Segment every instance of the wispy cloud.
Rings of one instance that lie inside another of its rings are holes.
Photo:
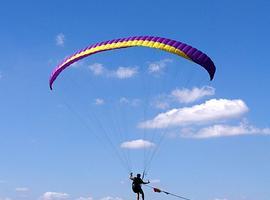
[[[56,45],[59,46],[64,46],[65,40],[65,35],[63,33],[59,33],[56,37]]]
[[[163,101],[156,101],[151,104],[156,108],[163,110],[168,109],[170,106],[169,102]]]
[[[175,108],[170,110],[164,113],[161,113],[152,119],[147,121],[141,122],[139,125],[140,128],[164,128],[178,126],[182,126],[194,124],[203,124],[213,122],[220,120],[225,120],[239,117],[248,111],[248,108],[244,101],[237,99],[233,100],[223,99],[211,99],[202,104],[191,106],[193,107]]]
[[[110,70],[106,68],[103,64],[99,63],[96,63],[89,65],[89,67],[88,67],[92,73],[96,76],[100,76],[103,75],[107,77],[112,77],[120,79],[126,79],[130,78],[134,76],[138,73],[138,67],[118,67],[118,68],[114,70]]]
[[[141,149],[150,148],[155,146],[155,144],[149,141],[143,140],[144,139],[140,139],[136,140],[128,141],[122,143],[120,146],[122,147],[120,148],[133,149]]]
[[[75,200],[93,200],[93,198],[91,197],[80,197]]]
[[[104,64],[99,63],[95,63],[90,65],[89,66],[90,71],[91,70],[93,74],[99,76],[97,75],[102,75],[105,71],[105,69],[103,65]]]
[[[30,189],[26,187],[19,187],[14,190],[17,192],[23,192],[23,193],[31,191],[30,190]]]
[[[74,62],[73,64],[69,65],[74,68],[79,68],[85,65],[84,61],[80,60],[81,61]]]
[[[0,197],[0,200],[13,200],[11,198],[7,197]]]
[[[149,62],[148,67],[148,72],[152,74],[158,74],[162,73],[165,68],[166,67],[168,63],[171,63],[174,62],[170,59],[164,59],[159,61],[153,62]]]
[[[119,67],[119,68],[112,72],[111,74],[116,77],[120,79],[125,79],[130,78],[137,74],[138,72],[138,71],[136,67]]]
[[[129,99],[125,97],[121,97],[119,101],[121,104],[129,104],[130,100]]]
[[[173,104],[178,103],[192,103],[199,100],[203,98],[203,97],[212,96],[215,94],[215,88],[208,86],[204,86],[200,87],[193,87],[192,89],[184,88],[179,89],[177,88],[171,91],[170,93],[166,94],[160,94],[153,98],[151,104],[154,107],[158,109],[164,110],[170,108]]]
[[[227,125],[225,124],[219,124],[207,127],[202,128],[197,131],[193,131],[192,129],[183,129],[180,134],[183,137],[195,138],[200,139],[206,138],[221,137],[233,136],[246,135],[269,135],[270,133],[270,128],[258,128],[251,125],[246,122],[243,122],[236,126]]]
[[[95,105],[103,105],[105,102],[105,100],[100,98],[96,98],[95,101]]]
[[[106,196],[108,197],[101,198],[101,200],[124,200],[122,198],[118,197]]]
[[[41,197],[40,199],[43,200],[64,200],[69,199],[70,195],[66,193],[52,192],[45,192]]]
[[[161,182],[160,179],[153,179],[149,181],[151,182],[149,183],[153,183],[151,184],[155,183],[156,184]]]
[[[194,102],[206,96],[211,96],[215,94],[215,90],[213,87],[207,86],[200,87],[202,88],[195,87],[191,89],[184,88],[180,89],[176,89],[171,92],[171,94],[172,98],[181,103],[189,103]]]
[[[133,106],[138,106],[141,102],[141,100],[137,98],[130,99],[126,97],[121,97],[119,101],[121,104],[125,104]]]

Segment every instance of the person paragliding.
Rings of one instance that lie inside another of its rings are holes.
[[[146,182],[143,181],[141,177],[141,174],[137,174],[137,176],[135,177],[133,177],[133,173],[130,173],[130,177],[129,178],[133,181],[132,184],[132,188],[133,192],[137,194],[137,200],[139,200],[139,197],[141,193],[142,199],[143,200],[144,200],[144,193],[141,187],[142,184],[149,184],[150,182],[149,180]]]
[[[67,57],[55,67],[51,74],[49,81],[49,86],[52,91],[55,82],[60,74],[67,68],[87,57],[102,52],[119,49],[137,47],[146,47],[154,49],[157,49],[171,53],[197,64],[207,71],[210,80],[213,80],[216,69],[215,65],[211,58],[200,50],[182,42],[166,38],[155,36],[130,36],[132,37],[121,38],[100,42],[90,45],[85,48],[78,51]],[[111,127],[106,128],[107,124],[99,123],[104,119],[99,119],[98,115],[104,116],[104,112],[94,116],[92,109],[90,117],[97,121],[92,125],[96,124],[101,130],[96,132],[101,134],[101,136],[107,139],[108,144],[110,144],[112,148],[117,155],[119,159],[129,173],[132,169],[129,162],[129,158],[125,157],[125,153],[121,154],[111,140],[117,134],[112,134],[111,138],[109,132],[115,133],[113,131],[109,131]],[[145,160],[144,168],[144,172],[141,179],[141,174],[137,174],[134,178],[132,172],[129,177],[132,181],[132,189],[137,195],[137,200],[139,200],[141,194],[143,200],[144,200],[144,193],[141,186],[143,184],[149,184],[149,181],[145,182],[143,180],[145,172],[148,170],[154,155],[156,152],[155,150],[150,152]],[[186,198],[154,187],[150,185],[144,185],[152,189],[158,193],[162,193],[186,200],[190,200]],[[84,117],[77,113],[75,108],[70,110],[76,114],[82,123],[89,129],[87,121],[83,121]],[[126,142],[121,144],[121,148],[127,148],[122,145],[126,143],[142,142],[147,142],[153,145],[154,143],[140,139]],[[99,90],[99,88],[96,89],[93,83],[94,90],[87,91],[87,94],[91,93],[91,95],[95,96],[99,93],[94,92]],[[151,101],[147,103],[144,103],[143,115],[145,119],[145,113],[147,109],[147,106],[151,105]],[[126,93],[120,91],[121,97]],[[112,113],[106,113],[105,115],[111,116]],[[161,139],[166,134],[162,134],[159,139]],[[117,121],[117,115],[121,115],[118,112],[115,116]],[[91,128],[90,132],[96,133]],[[100,135],[95,135],[99,140]],[[152,99],[150,95],[146,99]],[[148,83],[153,81],[142,81]],[[122,123],[119,123],[120,127],[122,127]],[[112,71],[112,75],[116,72]],[[128,87],[128,91],[130,91],[130,87]],[[144,149],[147,145],[143,145]],[[116,81],[111,81],[110,84],[112,83]],[[157,118],[162,115],[162,112]],[[125,119],[125,118],[122,114],[122,118]],[[121,79],[126,77],[124,75]],[[173,78],[172,83],[175,81]],[[104,92],[108,91],[107,88]],[[66,107],[70,107],[68,104]],[[119,132],[125,132],[124,130]]]

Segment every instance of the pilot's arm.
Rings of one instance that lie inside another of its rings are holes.
[[[133,173],[131,171],[129,178],[129,179],[134,180]]]

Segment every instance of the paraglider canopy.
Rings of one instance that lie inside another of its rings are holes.
[[[195,48],[191,46],[181,42],[170,39],[160,37],[150,36],[136,36],[134,37],[130,37],[110,40],[94,44],[87,47],[79,51],[63,60],[54,70],[51,75],[49,83],[51,90],[54,82],[60,73],[66,68],[72,64],[86,57],[99,52],[117,49],[130,47],[141,46],[160,49],[177,55],[189,60],[193,61],[201,66],[207,71],[209,75],[211,81],[214,77],[215,72],[216,68],[212,60],[206,54]]]

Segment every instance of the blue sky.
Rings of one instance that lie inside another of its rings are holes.
[[[99,199],[115,200],[135,198],[128,180],[128,172],[108,144],[104,134],[108,133],[122,159],[126,159],[125,154],[133,161],[132,170],[135,174],[142,169],[144,153],[156,148],[160,137],[163,142],[151,165],[147,178],[151,180],[153,185],[186,196],[191,199],[216,200],[249,200],[254,199],[267,200],[270,195],[269,189],[270,183],[270,149],[269,92],[269,43],[270,3],[266,1],[173,1],[81,1],[71,2],[60,1],[3,1],[0,8],[0,42],[1,46],[0,55],[1,60],[0,69],[0,125],[0,200],[51,200],[66,199],[70,200]],[[187,43],[207,53],[214,60],[217,70],[214,81],[209,82],[207,74],[193,63],[164,52],[143,48],[128,49],[94,55],[75,65],[61,75],[56,82],[54,91],[49,90],[48,81],[51,71],[64,57],[90,44],[105,40],[135,35],[152,35],[170,38]],[[144,188],[147,198],[158,199],[175,198],[152,192],[149,188]],[[135,140],[140,140],[134,145],[139,148],[141,143],[150,142],[149,149],[130,149]],[[196,109],[205,116],[188,114]],[[157,74],[150,73],[151,66],[159,69]],[[168,126],[165,136],[159,135],[164,132],[161,124]],[[129,149],[121,148],[121,143],[132,142],[127,145]],[[167,114],[175,108],[177,115]],[[124,131],[127,135],[112,136]],[[158,114],[162,116],[160,120],[155,119]],[[177,80],[176,72],[182,75]]]

